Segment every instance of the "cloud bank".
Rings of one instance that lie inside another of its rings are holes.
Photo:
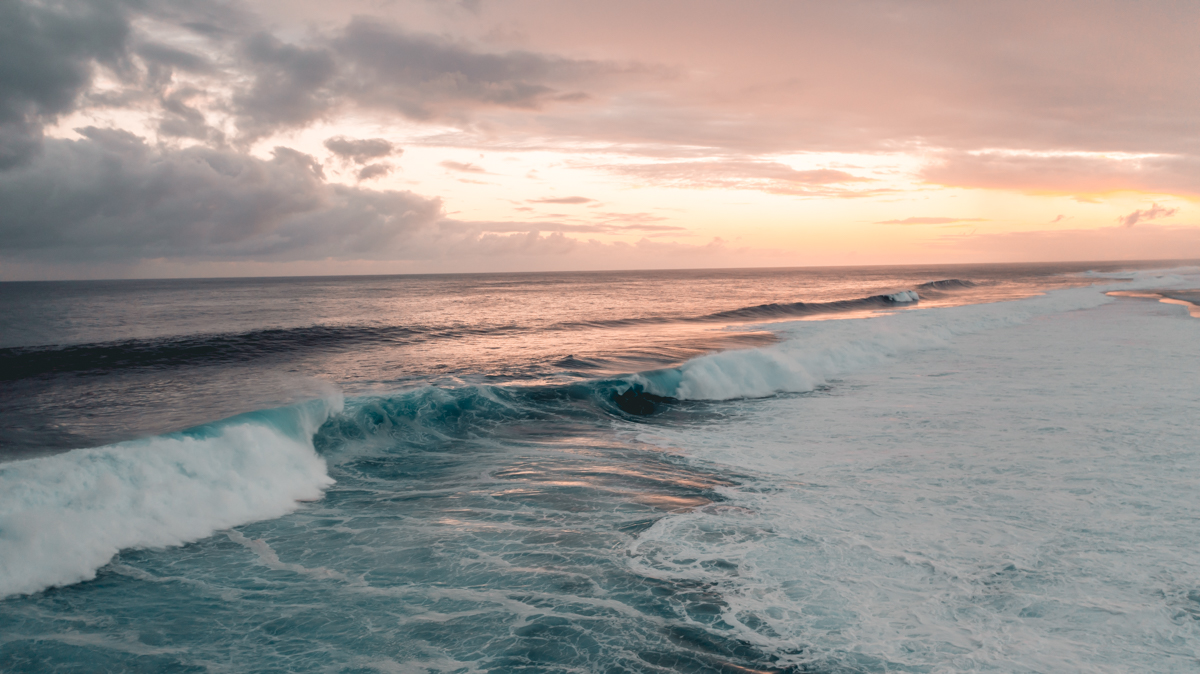
[[[406,242],[441,218],[441,201],[406,192],[365,190],[327,183],[316,159],[285,147],[276,148],[272,160],[262,160],[236,151],[197,147],[175,150],[152,147],[129,132],[92,128],[79,129],[84,140],[47,140],[39,157],[0,176],[0,202],[5,205],[3,252],[25,259],[41,258],[104,261],[165,257],[277,260],[392,256],[404,256]]]

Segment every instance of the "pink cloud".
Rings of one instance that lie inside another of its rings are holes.
[[[1117,221],[1124,227],[1132,227],[1140,222],[1147,222],[1163,218],[1170,217],[1178,213],[1179,208],[1167,208],[1155,203],[1148,209],[1138,209],[1124,216],[1117,217]]]

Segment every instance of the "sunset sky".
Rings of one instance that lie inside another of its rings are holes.
[[[1200,258],[1200,2],[832,2],[419,0],[212,2],[30,2],[0,1],[0,279],[326,274]]]

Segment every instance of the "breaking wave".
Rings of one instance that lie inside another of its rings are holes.
[[[1102,291],[1106,288],[1086,287],[1060,290],[1020,301],[973,305],[917,312],[907,312],[865,321],[797,322],[770,326],[782,338],[779,344],[762,348],[719,352],[692,359],[679,367],[643,373],[629,377],[629,383],[654,396],[680,400],[726,400],[811,391],[833,377],[868,368],[900,353],[941,346],[954,337],[1019,324],[1035,316],[1094,307],[1112,301]],[[1146,287],[1173,282],[1177,277],[1147,276],[1119,288]]]
[[[256,412],[181,433],[52,456],[0,464],[0,598],[88,580],[121,549],[175,546],[204,538],[216,531],[254,521],[277,518],[294,510],[299,501],[318,499],[333,480],[327,475],[325,462],[313,450],[313,435],[324,421],[343,406],[340,399],[315,401],[287,408]]]
[[[180,545],[241,524],[279,517],[296,509],[300,501],[318,499],[332,483],[325,462],[346,444],[401,437],[410,442],[486,436],[516,422],[564,419],[636,419],[688,401],[716,401],[810,391],[838,376],[873,366],[901,353],[941,346],[953,337],[1018,324],[1039,315],[1089,308],[1113,301],[1104,290],[1169,286],[1172,277],[1148,276],[1120,286],[1065,289],[1025,300],[893,314],[868,321],[801,321],[772,325],[783,341],[773,346],[715,353],[691,360],[678,367],[559,386],[465,386],[457,388],[424,387],[386,396],[357,399],[347,409],[339,397],[253,413],[179,433],[0,465],[0,598],[88,580],[121,549]],[[879,302],[913,302],[916,291],[906,291]]]

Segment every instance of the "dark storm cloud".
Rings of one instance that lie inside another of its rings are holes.
[[[0,223],[0,253],[9,258],[34,259],[125,260],[158,258],[290,260],[403,255],[405,243],[417,231],[436,222],[441,212],[440,201],[405,192],[364,190],[325,183],[314,157],[286,148],[275,148],[273,159],[263,160],[233,151],[196,147],[180,150],[154,148],[125,131],[81,128],[84,140],[46,140],[43,154],[24,166],[0,173],[0,201],[6,212]]]
[[[72,109],[82,92],[90,85],[92,62],[102,62],[116,67],[124,57],[130,31],[122,4],[114,2],[32,4],[6,0],[0,3],[0,170],[22,163],[34,155],[40,145],[43,124]]]
[[[402,153],[402,151],[394,147],[392,143],[383,138],[365,139],[353,139],[342,136],[338,136],[326,140],[324,144],[327,149],[343,159],[360,164],[365,164],[371,160]]]

